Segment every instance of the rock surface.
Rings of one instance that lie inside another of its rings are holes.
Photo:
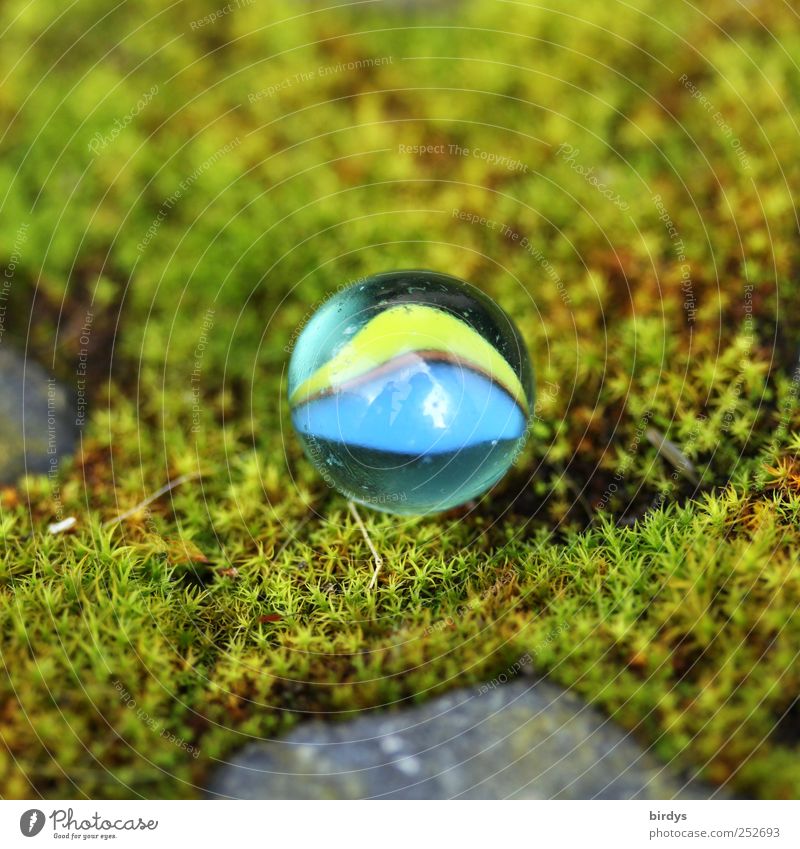
[[[66,391],[37,364],[20,356],[3,346],[0,350],[0,431],[3,435],[4,449],[0,453],[0,483],[12,483],[22,475],[48,473],[53,469],[57,470],[59,458],[74,451],[76,431]]]
[[[550,799],[709,798],[714,788],[680,778],[643,749],[626,732],[573,695],[546,681],[519,681],[505,686],[457,691],[419,706],[381,714],[371,713],[347,722],[312,721],[298,726],[284,740],[249,744],[217,772],[209,789],[210,796],[252,799],[337,799],[392,798],[400,799],[499,798]]]

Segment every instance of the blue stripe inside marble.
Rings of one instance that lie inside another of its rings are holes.
[[[380,374],[346,390],[304,404],[293,411],[293,422],[298,431],[304,435],[382,451],[412,455],[437,454],[451,452],[486,442],[518,439],[524,434],[526,418],[519,406],[503,388],[481,374],[457,364],[420,360],[397,367],[396,371]]]

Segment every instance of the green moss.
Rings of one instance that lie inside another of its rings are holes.
[[[4,150],[0,165],[7,229],[30,225],[15,268],[8,337],[25,341],[32,309],[31,351],[74,386],[87,314],[91,314],[88,416],[80,454],[60,471],[60,512],[79,517],[77,534],[54,538],[43,533],[57,510],[49,480],[33,477],[0,494],[0,628],[4,676],[0,684],[0,790],[3,796],[193,796],[216,761],[252,736],[275,736],[308,714],[342,716],[489,679],[528,651],[538,669],[601,707],[665,758],[747,795],[796,797],[800,789],[797,729],[800,475],[794,329],[777,321],[797,304],[795,186],[798,24],[784,7],[709,2],[699,12],[643,0],[633,7],[577,4],[565,11],[481,3],[431,12],[361,8],[299,14],[291,3],[245,6],[206,26],[191,28],[191,11],[146,1],[105,14],[92,4],[37,3],[35,15],[2,10]],[[343,282],[395,267],[436,267],[478,283],[516,317],[532,351],[539,384],[538,422],[511,475],[467,519],[366,519],[388,565],[374,593],[369,554],[343,502],[309,467],[287,428],[284,372],[294,333],[310,311]],[[682,448],[703,481],[697,493],[646,437],[651,426]],[[178,475],[202,473],[119,525],[102,525]],[[506,226],[491,228],[457,218],[460,209]],[[399,146],[443,145],[445,152],[415,156]],[[115,121],[135,117],[111,140]],[[491,164],[479,151],[518,164]]]

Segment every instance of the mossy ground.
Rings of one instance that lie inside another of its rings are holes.
[[[800,32],[794,12],[779,3],[569,4],[554,12],[515,3],[357,6],[326,12],[258,0],[198,26],[210,8],[152,3],[66,6],[54,1],[2,8],[3,260],[14,271],[3,343],[21,345],[76,391],[86,364],[85,419],[79,454],[52,479],[31,477],[1,492],[0,627],[4,673],[0,686],[0,790],[4,796],[188,797],[197,795],[209,769],[247,739],[276,736],[310,713],[338,717],[492,679],[530,652],[535,669],[592,701],[672,764],[746,796],[795,797],[800,793],[800,569],[800,422],[796,386],[798,115]],[[342,500],[313,472],[287,428],[283,381],[292,337],[308,312],[341,282],[404,266],[442,269],[480,285],[514,315],[532,350],[539,387],[538,421],[511,475],[472,512],[408,521],[368,512],[366,521],[388,564],[376,591],[369,591],[370,555]],[[682,448],[702,479],[696,488],[647,440],[650,426]],[[203,473],[120,524],[102,525],[179,475]],[[48,537],[47,522],[74,514],[76,534]],[[413,145],[443,146],[429,153],[406,152]]]

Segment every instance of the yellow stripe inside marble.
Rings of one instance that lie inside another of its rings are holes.
[[[332,358],[295,389],[290,398],[291,407],[303,404],[325,390],[335,390],[342,385],[373,370],[400,355],[417,351],[437,351],[471,364],[506,389],[527,415],[528,401],[522,384],[511,366],[493,346],[469,325],[447,312],[425,305],[398,305],[380,313],[357,332],[351,340]]]

